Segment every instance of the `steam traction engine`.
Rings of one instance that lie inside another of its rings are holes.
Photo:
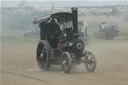
[[[77,64],[84,63],[86,68],[88,72],[94,72],[96,68],[96,59],[92,53],[86,50],[85,49],[85,43],[82,37],[85,37],[84,34],[85,36],[84,32],[79,32],[78,25],[78,20],[77,9],[79,8],[72,8],[72,13],[65,12],[61,12],[53,14],[49,17],[39,17],[35,19],[33,23],[35,24],[39,23],[40,29],[40,35],[41,39],[38,44],[37,49],[36,56],[39,67],[45,70],[48,70],[51,66],[52,65],[61,65],[63,70],[65,73],[69,73],[71,71],[72,65],[72,64],[76,63]]]

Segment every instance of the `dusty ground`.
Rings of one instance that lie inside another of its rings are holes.
[[[1,84],[4,85],[128,85],[128,41],[121,41],[119,42],[108,42],[110,43],[102,42],[92,43],[88,48],[94,53],[97,59],[97,68],[95,72],[93,73],[88,73],[82,64],[77,66],[77,67],[72,70],[71,74],[67,74],[63,73],[63,72],[59,66],[53,66],[50,70],[49,72],[45,71],[42,71],[37,67],[35,54],[37,42],[33,43],[19,43],[15,42],[7,43],[9,42],[2,43],[2,54],[0,60],[1,58],[2,64],[1,62],[2,68],[0,71],[3,74],[0,74],[2,76],[1,79]]]

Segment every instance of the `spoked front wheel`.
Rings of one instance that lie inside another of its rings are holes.
[[[61,58],[61,63],[62,69],[63,69],[65,73],[70,73],[72,65],[72,60],[71,56],[69,52],[63,52]]]
[[[84,61],[85,65],[85,66],[88,72],[94,72],[96,68],[96,59],[94,55],[90,52],[86,52],[85,59],[85,63]]]

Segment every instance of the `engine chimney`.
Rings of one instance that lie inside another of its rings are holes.
[[[71,8],[72,10],[73,22],[73,29],[75,33],[78,33],[78,13],[77,12],[78,8]]]

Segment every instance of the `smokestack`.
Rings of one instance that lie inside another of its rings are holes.
[[[72,10],[73,22],[73,29],[75,33],[78,33],[78,13],[77,12],[78,8],[71,8]]]

